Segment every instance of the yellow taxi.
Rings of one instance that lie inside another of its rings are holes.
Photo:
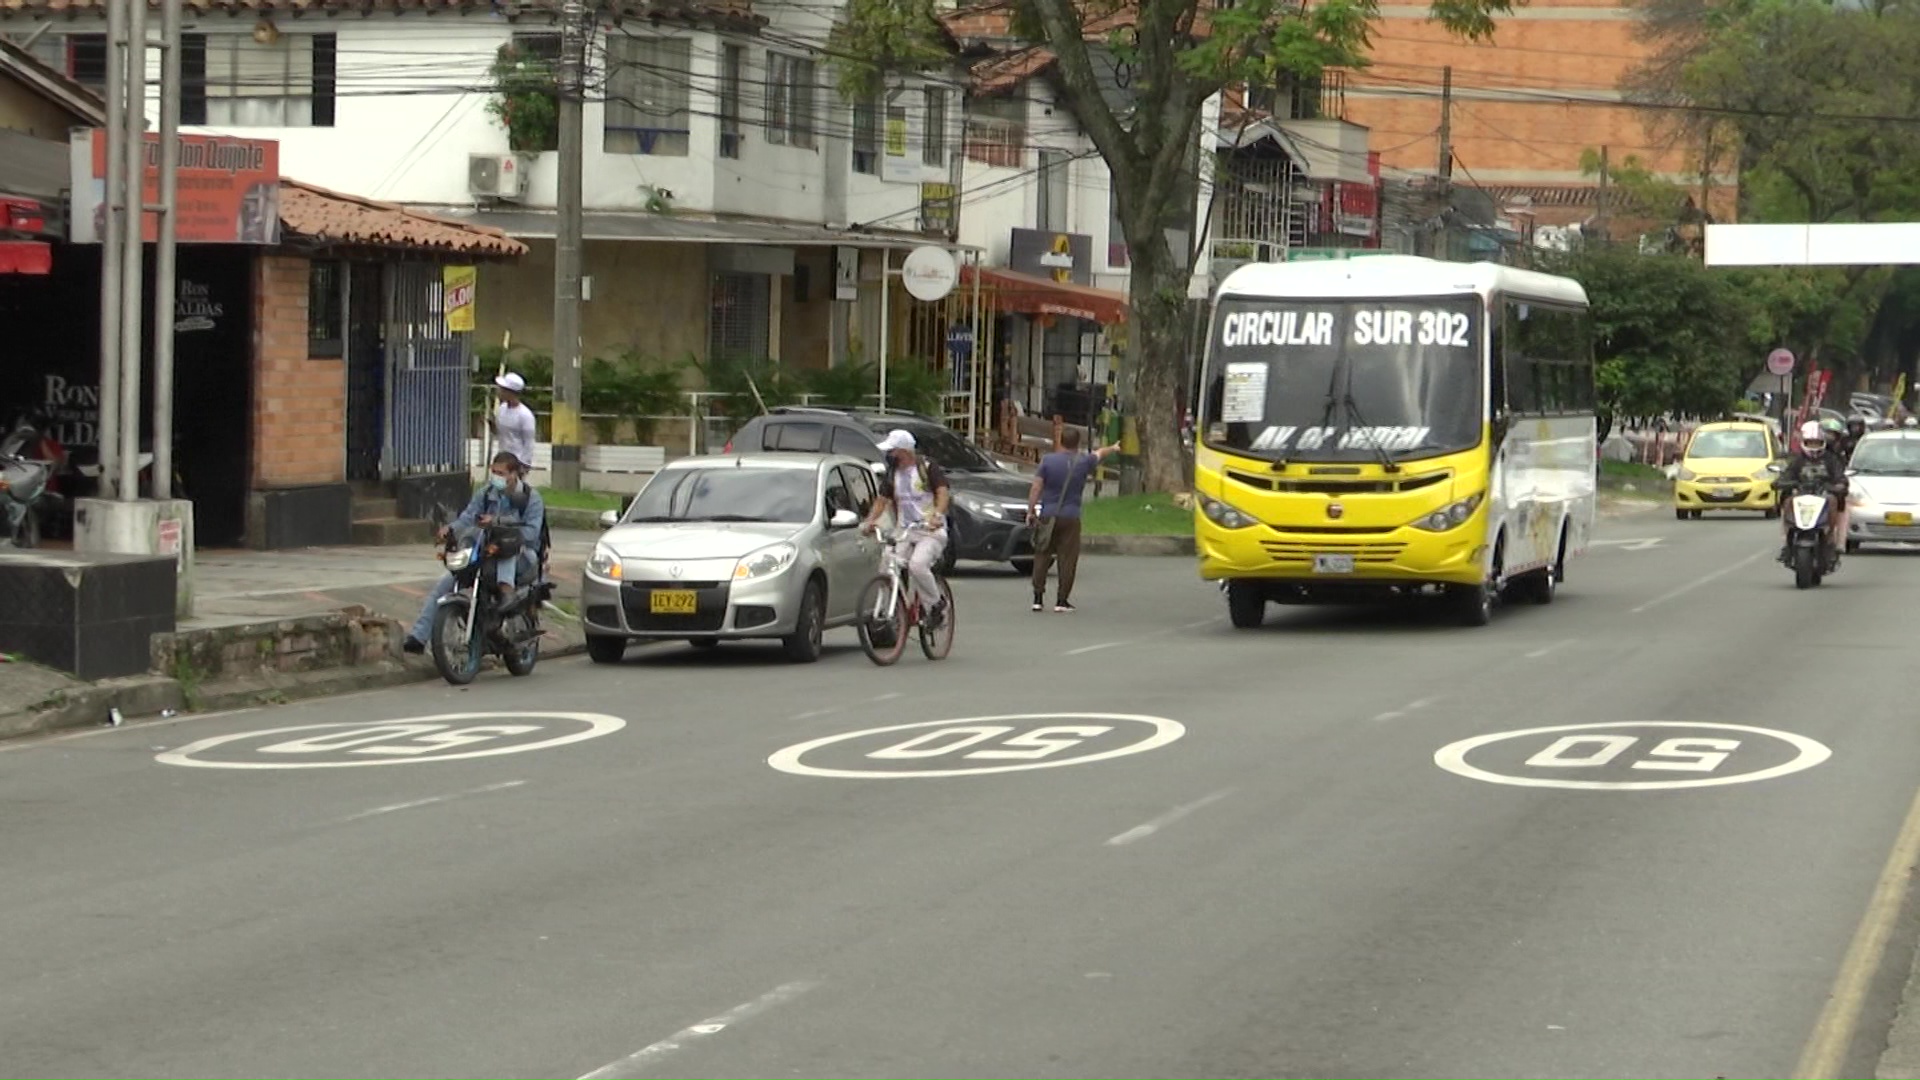
[[[1678,467],[1674,483],[1675,516],[1680,520],[1699,519],[1704,511],[1756,511],[1771,519],[1780,513],[1772,484],[1781,450],[1770,425],[1747,421],[1728,421],[1701,425],[1693,432]]]

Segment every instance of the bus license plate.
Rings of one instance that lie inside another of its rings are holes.
[[[650,612],[654,614],[688,615],[697,614],[697,593],[691,590],[655,590],[650,595]]]
[[[1892,526],[1911,526],[1913,521],[1911,512],[1888,511],[1885,516],[1886,524]]]
[[[1354,557],[1350,554],[1315,554],[1313,566],[1315,574],[1349,574],[1354,572]]]

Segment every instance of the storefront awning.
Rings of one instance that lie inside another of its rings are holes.
[[[1084,319],[1106,325],[1117,325],[1127,321],[1128,298],[1119,293],[1090,286],[1062,282],[999,268],[980,268],[978,272],[981,287],[992,292],[991,305],[1001,313],[1060,316]],[[971,286],[975,273],[975,267],[962,267],[962,283]]]

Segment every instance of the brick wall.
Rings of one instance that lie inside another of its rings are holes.
[[[346,366],[340,359],[309,359],[308,352],[309,261],[301,257],[261,256],[255,263],[253,466],[254,487],[275,487],[344,482]]]

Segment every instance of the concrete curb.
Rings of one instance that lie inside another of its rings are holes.
[[[598,532],[601,528],[599,523],[600,511],[565,508],[548,508],[546,512],[547,523],[551,529],[574,530]]]
[[[185,708],[185,694],[175,679],[157,675],[144,675],[82,684],[16,710],[0,713],[0,739],[10,739],[81,727],[99,726],[109,722],[111,711],[118,708],[124,717],[147,716]]]
[[[1149,556],[1196,556],[1195,539],[1191,536],[1120,535],[1083,535],[1081,541],[1081,553],[1091,555]]]
[[[1896,1014],[1888,1034],[1886,1048],[1880,1057],[1874,1074],[1877,1080],[1920,1080],[1920,953],[1917,953],[1903,990]]]

